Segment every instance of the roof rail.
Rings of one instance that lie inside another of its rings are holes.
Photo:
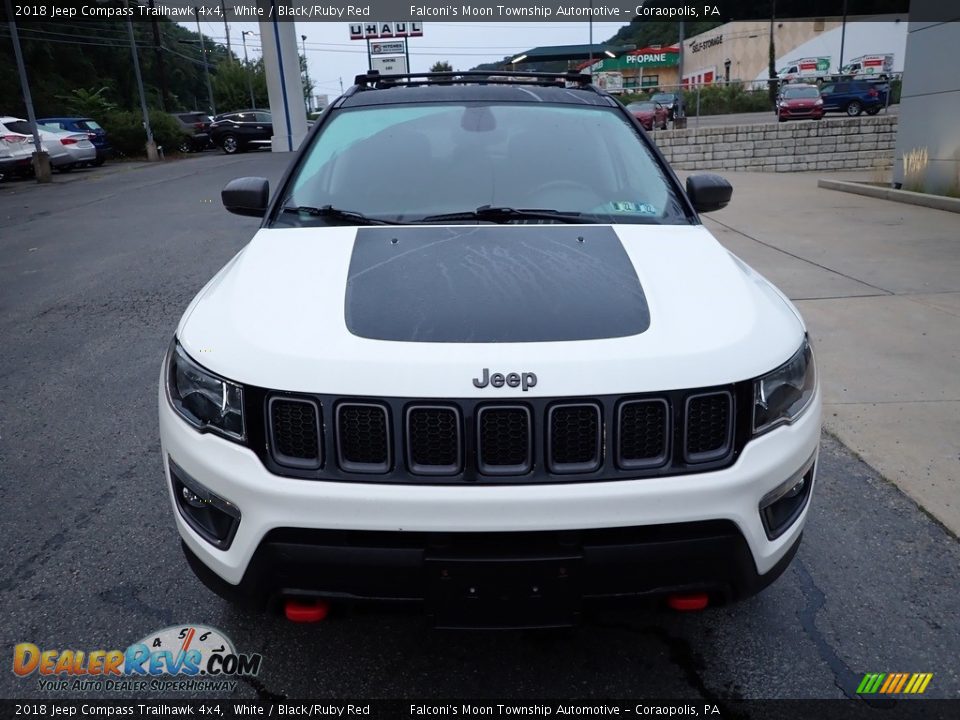
[[[542,86],[564,86],[572,84],[582,88],[598,91],[591,83],[591,75],[576,71],[570,71],[563,73],[508,71],[461,71],[410,73],[383,75],[377,70],[372,69],[355,77],[355,85],[363,89],[380,89],[385,87],[466,84],[510,84],[519,83]]]

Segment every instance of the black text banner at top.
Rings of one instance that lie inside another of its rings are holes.
[[[824,17],[856,16],[860,19],[898,14],[913,21],[960,21],[960,3],[896,0],[777,0],[775,6],[768,0],[714,0],[710,2],[683,0],[557,0],[549,2],[536,2],[529,0],[483,0],[464,2],[445,0],[358,0],[354,2],[335,2],[320,0],[152,0],[18,0],[11,0],[12,19],[19,22],[65,19],[73,21],[95,20],[148,21],[159,16],[181,21],[252,21],[376,23],[380,21],[403,22],[505,22],[558,21],[583,22],[591,19],[600,22],[687,21],[718,21],[770,19],[773,6],[778,20]],[[0,15],[6,15],[6,6],[0,3]]]

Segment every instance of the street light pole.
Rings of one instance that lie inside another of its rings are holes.
[[[590,0],[589,6],[590,12],[588,20],[589,26],[589,63],[588,68],[592,83],[593,71],[593,24],[592,20],[593,16],[593,0]]]
[[[148,161],[154,161],[158,160],[157,147],[153,137],[145,95],[140,68],[137,47],[132,22],[129,18],[127,20],[128,32],[130,40],[134,71],[140,98],[141,107],[146,135],[146,151]]]
[[[252,82],[252,76],[247,53],[246,38],[247,34],[256,35],[255,31],[247,31],[245,29],[242,33],[242,40],[244,52],[244,60],[245,70],[252,109],[256,110],[256,105]]]
[[[304,69],[304,99],[307,113],[311,112],[309,70],[305,43],[307,36],[305,35],[301,35]]]
[[[209,109],[212,115],[216,115],[216,108],[209,74],[209,70],[205,48],[204,37],[200,25],[199,17],[200,17],[199,9],[194,7],[197,27],[197,31],[200,39],[200,45],[206,83],[208,91]]]
[[[27,110],[29,123],[33,136],[35,151],[33,155],[34,174],[38,183],[51,182],[51,170],[49,156],[43,149],[35,116],[32,99],[16,26],[10,0],[6,0],[5,6],[9,23],[9,27],[24,100]]]

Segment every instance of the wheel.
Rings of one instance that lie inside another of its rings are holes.
[[[92,164],[93,167],[98,167],[102,166],[105,162],[105,158],[100,158],[96,159]]]
[[[778,114],[778,122],[782,123],[785,122],[786,122],[786,118],[781,115]]]
[[[67,173],[73,170],[76,164],[69,164],[67,165],[63,165],[56,168],[58,172],[63,173]]]
[[[855,117],[860,115],[862,111],[862,107],[859,101],[854,100],[849,103],[848,104],[845,109],[846,114],[851,117]]]
[[[865,110],[866,113],[871,116],[876,115],[880,110],[881,109],[879,105],[878,106],[872,107]]]
[[[667,130],[668,128],[667,120],[665,119],[664,119],[660,129],[663,130]]]
[[[221,140],[221,148],[225,154],[234,154],[240,152],[240,145],[235,135],[231,134],[225,134]]]
[[[189,153],[193,151],[193,146],[191,142],[186,139],[182,139],[178,146],[178,150],[181,154],[185,154]]]

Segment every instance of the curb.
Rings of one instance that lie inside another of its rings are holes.
[[[821,188],[861,195],[869,197],[908,204],[956,213],[960,213],[960,199],[904,190],[899,190],[887,187],[879,187],[857,182],[825,179],[821,178],[816,185]]]

